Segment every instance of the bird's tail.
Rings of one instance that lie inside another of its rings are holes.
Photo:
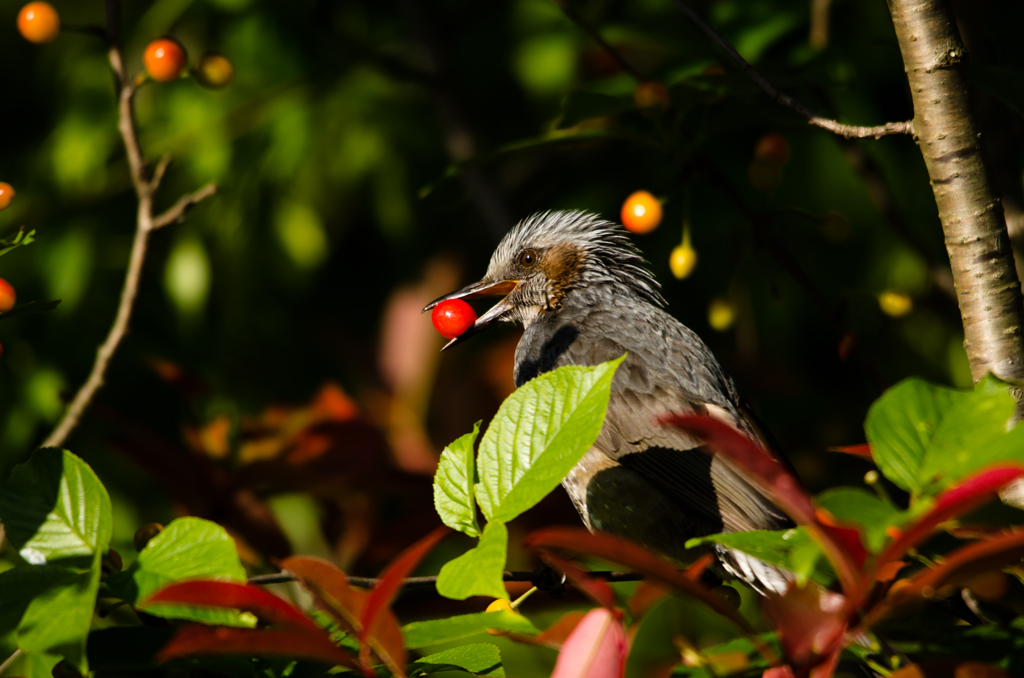
[[[781,595],[785,594],[791,582],[796,578],[792,572],[778,566],[770,564],[746,553],[720,545],[716,545],[716,553],[723,569],[729,574],[745,582],[759,593],[763,595],[770,593]]]

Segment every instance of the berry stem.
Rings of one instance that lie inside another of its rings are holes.
[[[531,595],[538,590],[538,587],[534,586],[527,591],[517,599],[510,604],[513,609],[517,609],[520,605],[523,602]]]

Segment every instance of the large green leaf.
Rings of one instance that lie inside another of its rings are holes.
[[[480,532],[476,518],[476,507],[474,495],[475,472],[474,445],[479,432],[481,422],[477,422],[472,432],[460,437],[443,450],[434,478],[433,490],[435,508],[445,525],[474,537],[479,536]]]
[[[482,643],[466,645],[454,648],[419,659],[410,666],[410,676],[425,675],[442,671],[461,670],[477,675],[499,677],[504,677],[505,673],[501,663],[499,648],[491,644]]]
[[[413,622],[401,628],[408,648],[414,649],[457,640],[484,632],[488,629],[496,629],[528,635],[534,635],[540,632],[530,621],[520,614],[504,610],[492,612],[485,612],[454,616],[436,620]]]
[[[45,568],[52,570],[40,576],[50,579],[49,584],[35,595],[26,608],[17,630],[18,645],[27,654],[60,654],[83,675],[88,675],[86,644],[92,620],[101,574],[101,556],[97,554],[90,569],[84,572],[50,566],[28,566],[32,569]]]
[[[867,437],[880,470],[894,483],[916,495],[921,493],[934,494],[971,472],[996,461],[1024,461],[1024,430],[1007,431],[1007,424],[1013,411],[1014,403],[1006,385],[996,379],[989,377],[981,381],[973,391],[964,391],[933,385],[918,379],[908,379],[889,390],[870,407],[865,427]]]
[[[246,582],[246,574],[238,556],[234,542],[222,527],[210,521],[193,517],[175,519],[158,535],[150,540],[131,567],[109,579],[108,584],[114,593],[133,604],[143,601],[153,593],[171,583],[191,579],[212,579],[241,583]],[[180,605],[153,605],[146,608],[147,612],[158,616],[232,625],[251,626],[250,617],[230,610]]]
[[[438,593],[445,597],[460,600],[476,595],[483,595],[498,598],[509,598],[503,583],[503,575],[506,559],[508,535],[505,525],[497,521],[492,521],[486,524],[478,544],[467,552],[447,563],[442,567],[437,579],[436,586]]]
[[[17,630],[31,602],[48,590],[61,588],[71,582],[81,575],[81,570],[52,565],[29,565],[13,568],[0,574],[0,656],[7,657],[18,648]]]
[[[901,522],[902,512],[894,506],[884,501],[874,494],[860,488],[841,487],[828,490],[816,497],[816,502],[845,524],[852,524],[861,526],[868,550],[877,553],[887,539],[885,532],[889,526]]]
[[[624,357],[593,367],[566,366],[542,375],[523,385],[504,401],[481,440],[478,458],[479,482],[476,486],[476,497],[484,514],[490,519],[507,522],[532,507],[556,487],[594,442],[602,426],[609,399],[612,378]]]
[[[16,467],[7,481],[0,486],[0,515],[8,537],[25,560],[37,565],[71,558],[76,566],[89,567],[95,555],[108,551],[112,527],[112,516],[110,500],[105,488],[87,464],[72,453],[54,448],[38,449],[27,462]]]

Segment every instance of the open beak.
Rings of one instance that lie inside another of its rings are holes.
[[[504,297],[478,319],[461,335],[451,340],[443,347],[442,351],[463,342],[496,322],[511,306],[507,299],[507,295],[517,288],[521,281],[515,280],[490,283],[478,282],[441,297],[427,304],[421,312],[430,311],[441,302],[453,299],[476,299],[488,297]]]

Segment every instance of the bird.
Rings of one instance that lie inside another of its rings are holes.
[[[520,324],[525,329],[515,351],[514,381],[517,388],[538,375],[566,365],[592,366],[626,356],[613,378],[605,422],[595,442],[561,482],[587,528],[627,538],[684,564],[701,554],[684,546],[690,538],[725,532],[785,529],[793,525],[785,514],[725,458],[701,449],[701,442],[681,429],[660,425],[659,418],[671,414],[698,414],[725,421],[782,459],[770,435],[740,395],[733,380],[698,335],[666,311],[660,286],[624,227],[584,210],[542,211],[519,222],[499,241],[482,280],[430,302],[424,312],[449,299],[502,298],[442,350],[458,345],[498,322]],[[762,594],[785,593],[793,574],[742,552],[714,544],[715,568],[722,578],[743,581]]]

